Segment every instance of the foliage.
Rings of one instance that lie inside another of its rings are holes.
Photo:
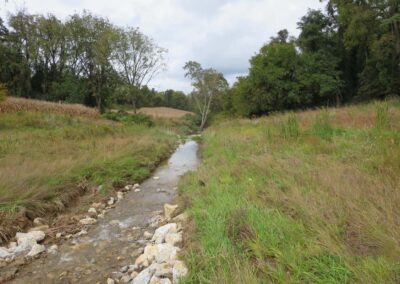
[[[219,93],[224,92],[228,89],[228,84],[222,73],[220,73],[213,69],[203,69],[201,65],[197,62],[193,61],[190,61],[185,64],[184,69],[186,72],[185,76],[191,79],[194,90],[192,94],[192,99],[194,100],[196,108],[199,113],[201,117],[201,122],[200,127],[201,131],[205,126],[207,122],[208,117],[212,109],[211,107],[214,99]]]
[[[8,91],[5,85],[4,84],[0,84],[0,101],[4,100],[7,95],[8,95]]]

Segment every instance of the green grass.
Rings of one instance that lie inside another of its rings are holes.
[[[398,100],[338,109],[328,109],[298,113],[280,114],[255,120],[238,119],[219,123],[206,130],[203,136],[203,164],[197,172],[186,175],[180,185],[182,196],[194,221],[185,255],[190,271],[185,283],[398,283],[400,279],[400,184],[400,108]]]
[[[17,113],[0,113],[0,215],[11,217],[23,209],[33,215],[44,214],[49,211],[54,211],[68,204],[79,192],[80,188],[77,184],[85,184],[87,189],[92,192],[101,185],[104,194],[129,183],[139,182],[149,175],[151,170],[162,160],[166,158],[175,145],[177,138],[174,129],[156,125],[152,127],[140,124],[130,123],[121,123],[103,119],[76,117],[53,113],[27,112]]]

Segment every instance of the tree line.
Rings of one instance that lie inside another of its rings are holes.
[[[325,13],[319,10],[311,10],[297,23],[301,34],[296,38],[290,36],[287,30],[282,30],[266,44],[250,60],[249,74],[238,79],[229,91],[215,95],[216,109],[244,116],[256,116],[278,111],[300,109],[322,106],[336,106],[363,100],[380,99],[400,94],[400,0],[331,0],[327,2]]]
[[[22,10],[9,16],[7,24],[0,17],[0,83],[4,83],[10,95],[31,98],[53,101],[61,101],[84,104],[97,107],[102,112],[107,105],[115,102],[130,105],[135,110],[143,105],[150,106],[168,106],[189,109],[189,100],[183,93],[170,90],[161,93],[147,87],[156,74],[162,71],[165,67],[164,57],[167,51],[156,44],[152,39],[145,35],[137,28],[123,28],[113,25],[108,19],[93,15],[87,11],[69,16],[64,22],[53,15],[32,15]]]

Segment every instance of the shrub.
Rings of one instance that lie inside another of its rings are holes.
[[[7,87],[3,84],[0,84],[0,101],[4,100],[7,95],[8,95],[8,91]]]

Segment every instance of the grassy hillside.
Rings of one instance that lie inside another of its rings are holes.
[[[47,112],[39,112],[24,111],[20,112],[0,113],[0,238],[5,239],[13,235],[14,231],[19,229],[14,222],[23,208],[24,215],[31,219],[36,216],[50,212],[60,211],[85,190],[91,192],[96,191],[98,186],[102,185],[101,192],[103,193],[123,185],[140,181],[146,177],[157,163],[168,156],[176,142],[176,135],[165,127],[157,126],[150,127],[131,123],[121,123],[94,117],[87,117],[64,115],[63,111]],[[9,231],[12,224],[14,229]]]
[[[203,163],[199,171],[186,176],[180,187],[193,219],[193,232],[187,246],[186,258],[190,273],[186,283],[400,283],[400,101],[382,103],[293,114],[279,114],[255,120],[237,120],[222,122],[208,129],[204,136]]]

